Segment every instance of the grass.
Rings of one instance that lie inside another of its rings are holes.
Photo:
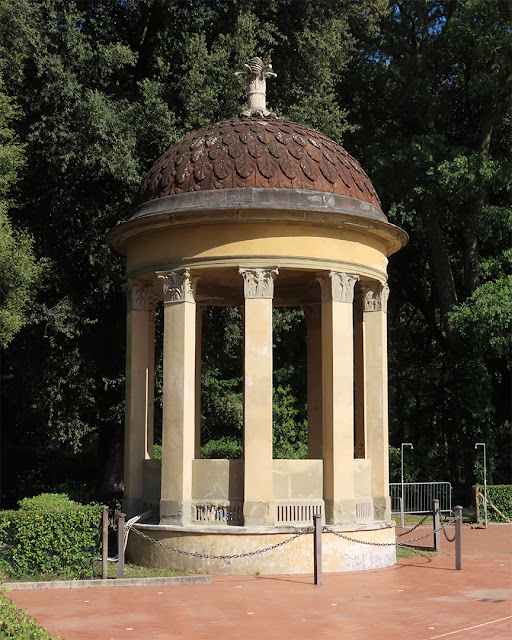
[[[169,569],[147,568],[132,564],[126,562],[125,567],[125,578],[140,578],[163,577],[186,576],[187,572]],[[4,583],[13,582],[30,582],[59,581],[75,579],[64,573],[62,574],[41,574],[34,576],[28,576],[21,578],[12,578],[9,574],[8,568],[4,565],[0,567],[0,582]],[[118,575],[118,567],[117,563],[109,562],[107,568],[107,573],[108,579],[115,579]],[[102,575],[102,571],[101,562],[95,562],[94,567],[94,579],[99,579]]]
[[[418,524],[424,518],[426,514],[404,514],[404,523],[406,528]],[[470,510],[463,510],[463,524],[476,524],[474,509],[472,513]],[[392,518],[397,526],[400,527],[401,521],[400,514],[392,514]],[[430,515],[425,521],[423,526],[433,526],[433,519]],[[445,520],[451,523],[453,517],[446,513],[442,514],[443,521]]]
[[[422,550],[411,547],[396,547],[396,558],[413,558],[421,556],[424,557],[436,556],[441,555],[433,550]]]
[[[147,568],[132,564],[127,563],[125,566],[125,578],[140,578],[163,577],[185,576],[189,574],[184,571],[180,571],[169,569]],[[107,572],[108,578],[117,578],[118,572],[118,567],[117,563],[108,563]],[[101,577],[101,563],[98,563],[98,577]]]
[[[404,514],[404,521],[405,527],[410,527],[415,525],[419,523],[425,516],[425,514]],[[400,527],[401,521],[400,514],[393,514],[392,518],[397,526]],[[432,525],[432,518],[431,516],[425,520],[424,525],[428,526]]]

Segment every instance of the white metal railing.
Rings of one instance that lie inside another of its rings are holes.
[[[403,497],[404,501],[403,510],[404,513],[429,513],[432,508],[432,500],[436,499],[439,500],[440,508],[441,512],[452,513],[452,492],[451,483],[447,482],[424,482],[420,483],[403,483]],[[391,500],[391,507],[392,513],[400,513],[400,501],[402,494],[402,487],[401,483],[390,483],[389,488]]]

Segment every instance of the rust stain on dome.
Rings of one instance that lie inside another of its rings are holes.
[[[245,188],[249,187],[295,189],[322,191],[356,198],[380,208],[380,201],[370,180],[357,161],[348,154],[345,149],[321,133],[299,124],[280,120],[268,120],[264,118],[246,118],[227,121],[211,125],[188,135],[157,160],[143,180],[137,204],[180,193],[218,189]]]

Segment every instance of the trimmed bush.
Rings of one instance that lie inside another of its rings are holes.
[[[243,457],[243,446],[240,440],[230,436],[223,436],[216,440],[211,440],[204,445],[201,446],[201,458],[212,459],[239,459]]]
[[[2,594],[0,594],[0,638],[7,640],[52,640],[52,636],[35,621],[31,618],[22,610],[17,608],[13,602],[8,599]]]
[[[503,513],[506,518],[512,520],[512,485],[487,485],[487,494],[488,502],[492,504]],[[497,522],[504,522],[504,520],[488,504],[488,519]],[[481,518],[484,507],[483,499],[479,497],[479,504],[481,512]],[[479,489],[482,494],[484,493],[484,487],[479,484]]]
[[[32,498],[26,498],[19,502],[19,510],[0,512],[0,539],[7,547],[2,553],[2,559],[7,563],[9,572],[13,578],[28,577],[40,575],[65,575],[72,578],[92,577],[94,556],[99,551],[101,509],[100,505],[82,505],[72,501],[64,494],[43,494]]]

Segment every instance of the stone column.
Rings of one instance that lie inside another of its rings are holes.
[[[185,268],[159,276],[163,285],[164,307],[163,378],[162,465],[160,515],[160,524],[172,524],[185,525],[190,524],[192,512],[192,461],[194,457],[196,420],[195,413],[196,379],[195,375],[196,365],[196,323],[195,280]]]
[[[308,431],[308,459],[322,459],[322,344],[321,321],[321,309],[320,304],[309,304],[304,306],[307,326],[307,409]]]
[[[322,356],[323,426],[324,494],[326,522],[332,524],[355,522],[354,477],[354,423],[353,336],[353,299],[354,285],[358,279],[357,275],[335,272],[330,272],[328,276],[318,277],[322,290]]]
[[[244,502],[244,526],[273,525],[273,463],[272,440],[272,390],[273,386],[272,345],[272,313],[273,281],[278,273],[278,269],[239,269],[244,280],[245,309],[244,314]]]
[[[364,421],[366,436],[366,457],[371,460],[371,481],[375,520],[391,520],[389,489],[388,428],[387,356],[387,320],[386,316],[389,287],[377,282],[363,287],[364,319]]]
[[[356,286],[354,297],[354,384],[355,390],[354,394],[355,402],[354,412],[355,416],[355,458],[362,459],[366,458],[366,437],[364,425],[364,373],[363,342],[364,338],[363,307],[364,293],[361,288]]]
[[[153,435],[154,360],[154,331],[156,298],[153,293],[152,284],[144,281],[130,280],[124,285],[127,301],[126,383],[125,420],[124,485],[123,509],[128,516],[132,516],[143,511],[143,461],[152,457]]]
[[[196,379],[195,398],[195,444],[194,446],[195,456],[196,460],[201,458],[201,388],[202,354],[202,324],[203,314],[206,308],[205,305],[198,304],[196,307],[196,346],[195,350],[196,356],[196,366],[195,375]]]

